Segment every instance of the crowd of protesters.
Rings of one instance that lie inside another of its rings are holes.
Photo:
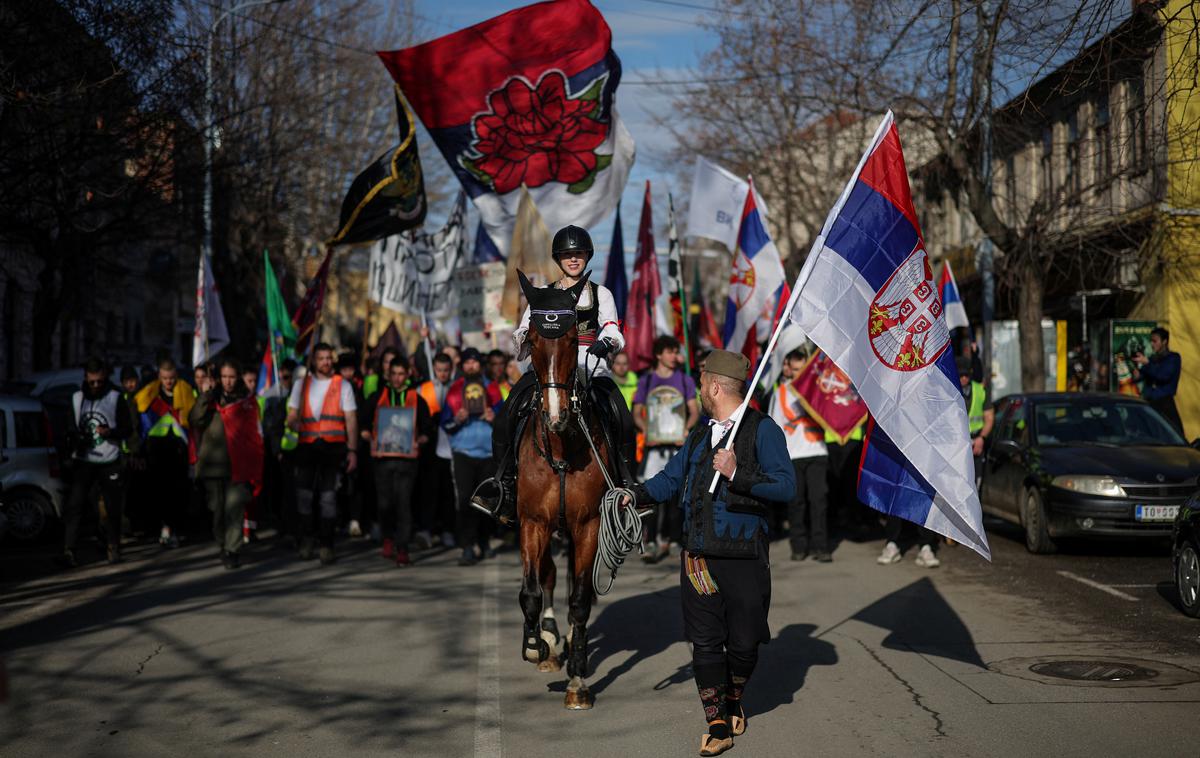
[[[177,547],[190,515],[207,509],[221,562],[230,570],[240,566],[243,547],[268,529],[302,560],[336,561],[338,539],[373,539],[382,558],[403,568],[429,550],[455,550],[460,565],[469,566],[494,556],[497,536],[510,545],[516,536],[468,504],[477,487],[495,473],[491,424],[523,370],[509,353],[449,345],[428,352],[423,346],[411,358],[389,347],[367,362],[322,342],[311,348],[306,366],[283,360],[271,388],[261,391],[257,369],[228,358],[195,367],[189,384],[174,361],[164,357],[149,376],[122,367],[115,383],[108,367],[96,358],[87,362],[83,385],[74,398],[63,551],[56,560],[64,566],[75,566],[81,520],[93,505],[101,506],[97,536],[110,563],[120,561],[122,540],[155,538],[164,549]],[[754,394],[754,403],[783,427],[798,484],[792,502],[771,516],[772,533],[789,537],[792,560],[832,561],[830,521],[859,534],[880,522],[856,500],[854,480],[863,438],[861,427],[844,443],[824,431],[805,411],[792,384],[808,356],[798,350],[785,356],[778,381]],[[653,344],[653,364],[639,375],[623,352],[612,358],[612,378],[632,412],[638,434],[637,475],[642,482],[661,470],[701,418],[694,375],[676,338],[661,335]],[[646,520],[641,559],[654,564],[679,550],[681,520],[677,508],[660,507]],[[881,564],[900,560],[901,522],[889,523]],[[922,532],[915,535],[918,565],[936,567],[935,539]]]

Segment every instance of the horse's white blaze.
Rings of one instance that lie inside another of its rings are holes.
[[[561,402],[560,400],[561,390],[555,389],[550,389],[548,395],[549,413],[551,422],[557,422],[561,412]],[[551,382],[555,381],[556,371],[556,356],[551,355],[548,370]]]

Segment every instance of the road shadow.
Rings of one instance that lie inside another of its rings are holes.
[[[604,674],[588,684],[596,695],[643,663],[683,640],[679,586],[625,598],[605,607],[588,629],[593,644],[589,662],[591,671]],[[779,631],[768,644],[760,647],[760,660],[747,693],[747,705],[756,714],[767,713],[779,706],[792,703],[795,695],[804,685],[809,669],[813,666],[837,664],[838,656],[834,644],[812,636],[817,627],[813,624],[792,624]],[[660,691],[679,684],[691,684],[693,677],[690,655],[686,655],[676,669],[653,685],[653,690]],[[552,692],[565,688],[562,682],[547,685]],[[620,661],[606,671],[602,671],[607,661]]]
[[[645,593],[622,599],[605,606],[589,625],[589,671],[598,672],[607,662],[625,655],[626,657],[588,685],[596,695],[643,662],[663,652],[672,645],[683,640],[682,625],[680,613],[680,591],[678,585],[655,592]]]
[[[829,666],[837,664],[839,660],[835,645],[812,635],[817,627],[813,624],[792,624],[779,631],[768,644],[760,647],[758,664],[746,690],[746,708],[750,714],[759,715],[768,713],[778,707],[793,703],[795,695],[803,688],[809,671],[814,666]]]
[[[886,649],[914,651],[965,663],[985,669],[986,665],[978,652],[971,633],[955,610],[943,597],[929,578],[922,578],[884,597],[861,610],[848,619],[865,623],[887,630],[889,634],[882,643]]]

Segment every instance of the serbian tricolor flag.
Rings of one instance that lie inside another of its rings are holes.
[[[949,261],[943,261],[938,287],[948,329],[967,328],[969,323]]]
[[[859,499],[879,511],[919,524],[968,546],[990,559],[977,492],[966,409],[960,388],[946,318],[918,224],[898,133],[890,111],[877,129],[870,146],[824,224],[798,278],[789,309],[790,316],[849,378],[872,413],[865,440],[858,487]]]
[[[522,186],[526,187],[548,228],[553,231],[569,224],[591,227],[613,212],[634,160],[634,142],[615,112],[615,94],[622,69],[611,45],[611,32],[598,10],[585,0],[560,0],[530,5],[412,48],[378,53],[478,209],[484,223],[503,256],[507,257]]]
[[[785,275],[779,253],[767,230],[764,220],[756,206],[755,191],[746,193],[737,244],[734,253],[722,339],[727,350],[744,353],[754,365],[758,352],[756,323],[763,312],[776,306],[785,283]]]

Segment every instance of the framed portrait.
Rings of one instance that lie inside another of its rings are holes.
[[[682,445],[686,438],[686,428],[687,414],[686,399],[676,386],[660,385],[648,393],[646,398],[647,428],[645,445],[649,447],[664,445]]]
[[[376,416],[375,431],[372,442],[372,455],[378,457],[416,458],[418,454],[416,439],[416,407],[400,407],[382,406],[377,409]]]

